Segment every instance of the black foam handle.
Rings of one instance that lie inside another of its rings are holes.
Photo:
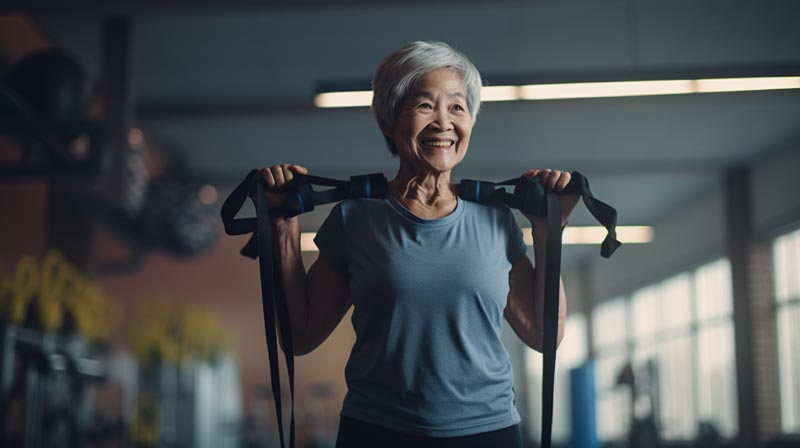
[[[387,196],[389,192],[389,188],[387,178],[381,173],[374,173],[365,175],[351,176],[349,186],[349,197],[356,198],[382,198]]]
[[[301,175],[296,175],[290,182],[286,184],[282,190],[286,196],[285,202],[281,208],[275,211],[275,215],[287,218],[293,217],[313,210],[315,205],[313,194],[314,192],[311,184],[305,176]]]
[[[459,196],[463,199],[473,202],[486,203],[493,201],[494,199],[492,195],[496,188],[496,184],[492,182],[467,179],[463,179],[459,185]]]

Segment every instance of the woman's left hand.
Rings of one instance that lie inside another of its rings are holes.
[[[548,169],[539,170],[537,169],[530,169],[523,173],[524,176],[540,176],[542,186],[548,189],[559,191],[564,189],[569,183],[571,179],[571,174],[567,171]],[[569,216],[579,200],[579,195],[575,194],[566,194],[560,196],[561,207],[562,211],[561,222],[562,229],[567,224]],[[544,218],[531,215],[525,215],[534,225],[534,221],[539,221],[544,222]]]

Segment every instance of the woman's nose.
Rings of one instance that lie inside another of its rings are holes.
[[[434,129],[441,130],[450,130],[452,127],[452,123],[449,116],[448,110],[445,108],[437,108],[434,115],[434,119],[431,125]]]

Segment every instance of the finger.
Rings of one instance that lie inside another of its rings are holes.
[[[270,168],[265,168],[261,170],[263,176],[265,180],[266,186],[271,189],[275,187],[275,180]]]
[[[290,168],[290,164],[284,164],[280,166],[282,174],[286,183],[290,182],[293,178],[294,174]]]
[[[558,190],[562,190],[568,185],[571,180],[571,173],[564,171],[561,176],[560,176],[558,181],[556,187]]]
[[[285,184],[286,182],[283,175],[283,171],[280,166],[275,166],[271,168],[271,169],[276,182],[276,187],[279,188]]]
[[[305,175],[309,173],[306,167],[299,165],[290,165],[290,169],[295,173],[297,174],[301,174]]]
[[[553,174],[551,174],[550,183],[550,188],[555,189],[556,189],[559,181],[562,176],[563,176],[564,172],[560,170],[554,170]]]
[[[551,189],[555,187],[557,181],[560,174],[559,170],[547,170],[548,172],[546,176],[544,177],[543,182],[545,186]]]

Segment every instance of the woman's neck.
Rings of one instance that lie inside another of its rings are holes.
[[[397,174],[390,184],[394,197],[411,212],[424,219],[437,219],[448,215],[454,211],[457,205],[456,192],[450,181],[450,171],[442,172],[418,172],[404,168],[402,164]]]

